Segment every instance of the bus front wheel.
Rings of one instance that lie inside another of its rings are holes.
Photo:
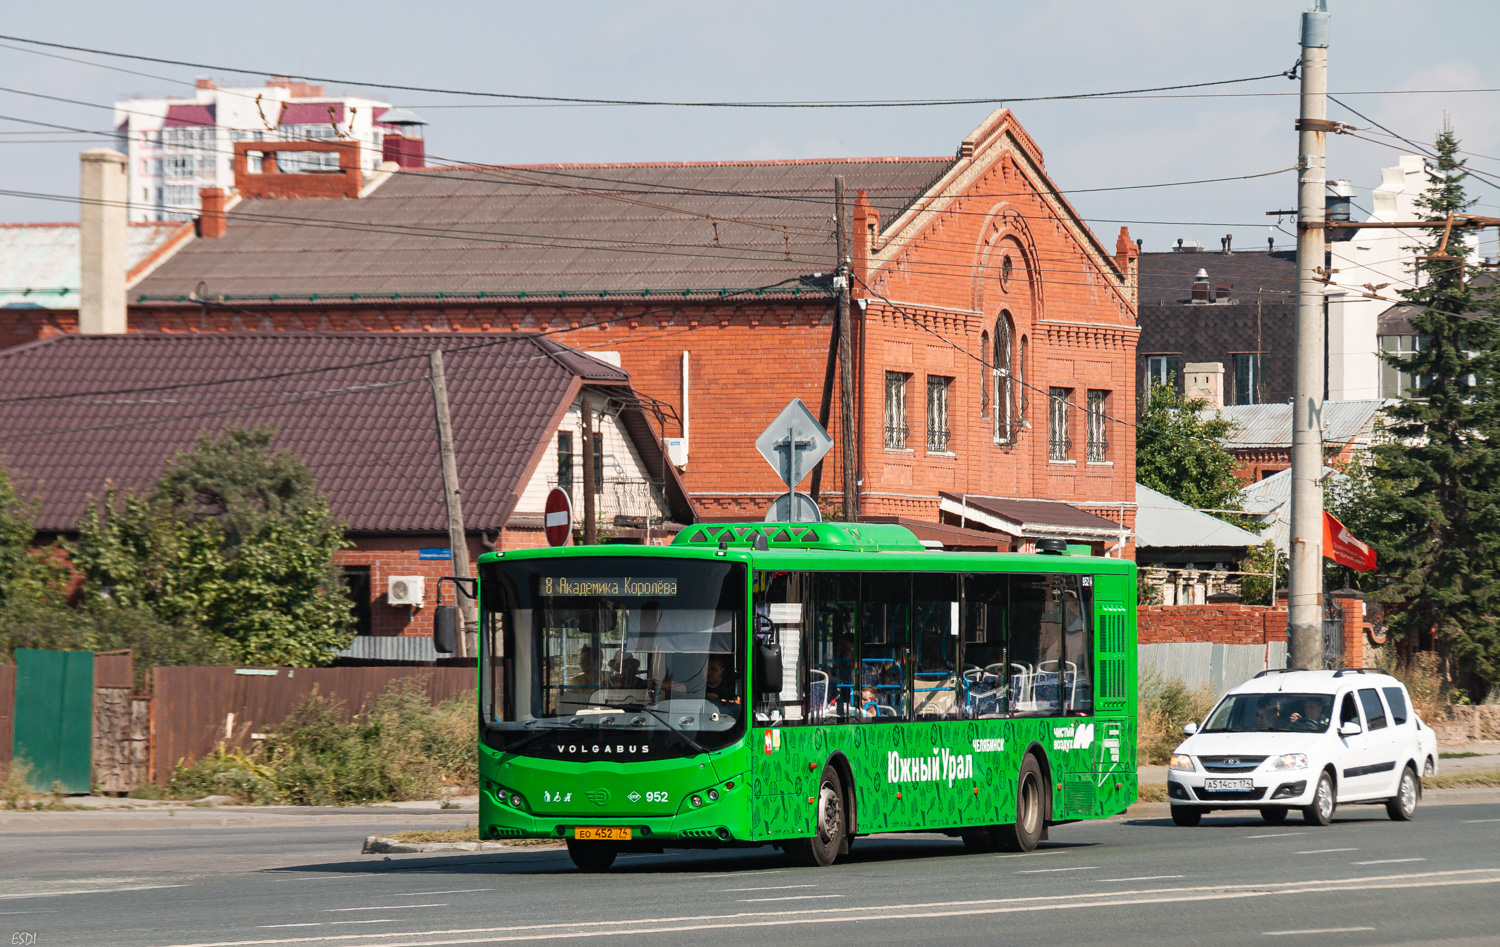
[[[993,831],[997,847],[1008,852],[1029,852],[1035,849],[1041,837],[1045,821],[1045,801],[1041,771],[1035,756],[1027,753],[1018,772],[1017,786],[1016,819],[1013,824],[996,826]]]
[[[618,853],[616,846],[606,842],[584,841],[568,838],[567,848],[570,858],[578,869],[585,872],[603,872],[611,867]]]
[[[834,766],[826,766],[820,779],[815,803],[817,807],[815,834],[811,837],[794,840],[788,846],[788,850],[798,862],[808,866],[823,867],[831,866],[844,848],[847,826],[842,781]]]

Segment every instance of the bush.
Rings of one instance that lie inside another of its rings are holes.
[[[1396,649],[1389,645],[1381,649],[1378,661],[1380,668],[1400,680],[1407,688],[1415,708],[1423,719],[1430,722],[1442,721],[1451,718],[1450,702],[1444,690],[1439,657],[1435,652],[1416,652],[1410,663],[1403,663]]]
[[[1214,703],[1212,688],[1205,684],[1191,688],[1181,679],[1163,679],[1149,667],[1141,676],[1139,687],[1140,699],[1138,719],[1138,759],[1142,764],[1161,765],[1168,761],[1171,753],[1183,739],[1182,726],[1190,721],[1202,722]]]
[[[435,798],[446,791],[470,791],[477,786],[477,741],[473,693],[432,707],[420,679],[394,682],[369,710],[346,721],[341,703],[314,693],[281,725],[268,731],[266,739],[246,753],[219,748],[213,755],[176,768],[168,792],[174,798],[194,798],[219,793],[257,804],[334,805]]]
[[[30,780],[33,768],[30,762],[24,759],[14,759],[0,776],[0,810],[52,809],[60,807],[65,794],[56,782],[51,792],[42,792],[35,789]]]

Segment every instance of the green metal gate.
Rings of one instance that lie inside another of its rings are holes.
[[[16,670],[13,757],[31,762],[30,783],[43,791],[58,783],[68,793],[88,793],[91,787],[94,653],[83,651],[67,652],[30,649],[15,650]]]

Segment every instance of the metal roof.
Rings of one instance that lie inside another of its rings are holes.
[[[1246,547],[1258,545],[1264,540],[1252,533],[1191,507],[1141,484],[1136,483],[1137,512],[1135,526],[1137,548],[1156,547]]]
[[[1245,487],[1240,492],[1241,504],[1247,513],[1255,516],[1266,524],[1261,533],[1261,541],[1271,540],[1284,554],[1288,549],[1290,517],[1291,471],[1289,467]],[[1347,479],[1345,475],[1325,465],[1322,472],[1325,479]]]
[[[687,290],[749,289],[832,271],[834,252],[832,192],[834,175],[845,176],[849,203],[862,188],[887,225],[953,165],[953,157],[789,161],[431,168],[397,172],[363,199],[256,199],[243,201],[228,213],[225,237],[191,242],[134,289],[131,302],[185,302],[201,279],[210,298],[292,300],[357,294],[372,302],[392,295],[467,298],[525,293],[527,297],[677,295]]]
[[[1114,539],[1123,531],[1120,524],[1061,501],[994,497],[972,494],[956,494],[940,491],[941,511],[1020,537],[1046,537],[1051,536]]]
[[[1205,409],[1202,413],[1205,418],[1218,416],[1233,422],[1236,428],[1224,445],[1229,448],[1290,447],[1292,439],[1292,416],[1290,403],[1226,406],[1221,409]],[[1326,401],[1323,408],[1324,438],[1327,442],[1346,443],[1357,438],[1367,438],[1373,431],[1375,420],[1381,409],[1395,401],[1376,400]]]
[[[203,435],[231,427],[275,426],[275,445],[304,459],[337,515],[352,532],[444,532],[446,524],[426,357],[434,348],[443,347],[467,528],[492,530],[505,526],[532,464],[576,384],[613,386],[628,397],[627,373],[533,333],[478,339],[470,334],[277,333],[249,332],[216,334],[60,335],[0,352],[1,456],[26,493],[38,497],[37,528],[45,532],[71,532],[91,497],[102,495],[107,486],[145,490],[159,477],[167,460]],[[623,412],[621,418],[648,462],[659,447],[639,416],[633,426]],[[669,495],[681,486],[670,480]]]
[[[77,223],[62,222],[43,224],[0,224],[0,308],[78,309],[80,278],[79,228]],[[127,228],[126,268],[130,270],[171,239],[183,226],[180,222],[133,224]]]

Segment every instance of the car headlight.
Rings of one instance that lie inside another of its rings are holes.
[[[1280,756],[1273,760],[1269,768],[1276,771],[1297,770],[1308,768],[1308,763],[1306,755],[1301,753],[1292,753]]]
[[[1186,754],[1174,753],[1171,757],[1169,764],[1169,769],[1176,771],[1185,771],[1190,772],[1195,770],[1195,765],[1191,757]]]

